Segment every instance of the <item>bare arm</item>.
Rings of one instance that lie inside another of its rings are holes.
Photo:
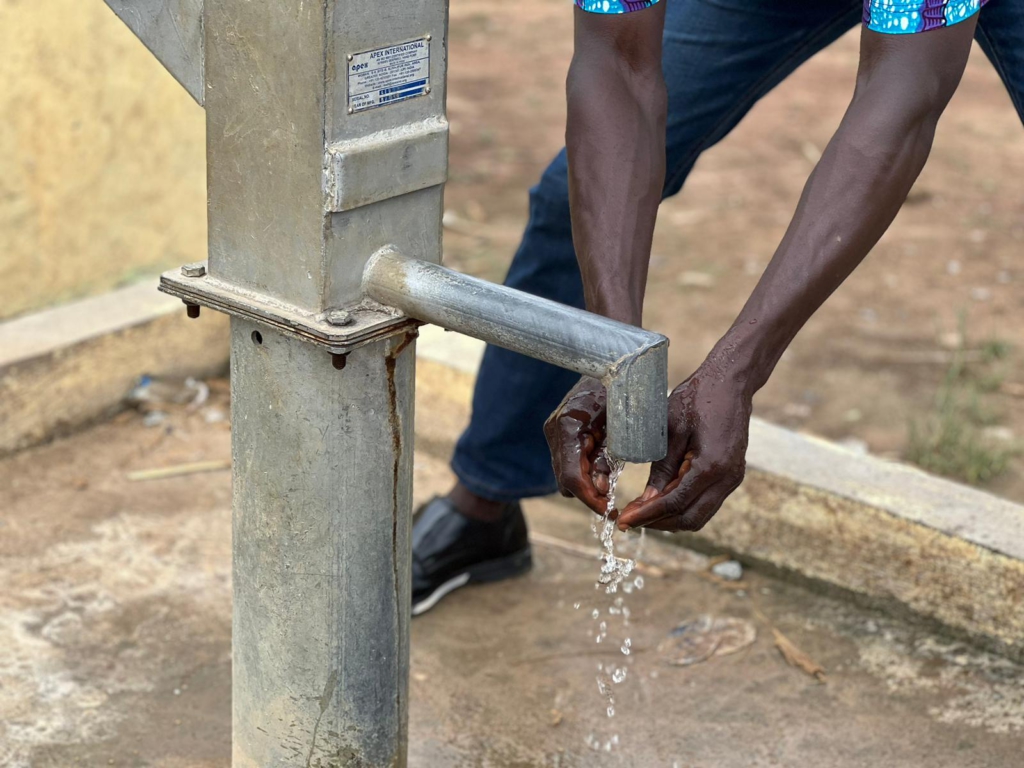
[[[665,177],[665,130],[667,99],[661,64],[661,55],[665,2],[641,11],[620,15],[594,14],[575,9],[575,50],[567,80],[567,127],[566,131],[573,238],[582,273],[588,310],[632,324],[640,325],[652,236]]]
[[[665,130],[667,99],[661,64],[665,1],[641,11],[619,15],[601,15],[575,9],[575,49],[566,84],[568,109],[566,136],[573,238],[583,280],[587,309],[630,324],[640,325],[654,226],[665,177]],[[565,495],[575,496],[596,511],[605,512],[608,468],[600,456],[604,442],[604,390],[599,381],[584,377],[545,425],[556,476]]]
[[[959,84],[971,46],[976,20],[972,19],[954,26],[916,35],[890,36],[864,30],[856,91],[841,124],[808,181],[788,231],[740,315],[697,372],[670,397],[669,456],[653,466],[648,490],[620,516],[620,526],[650,525],[671,530],[697,530],[705,524],[742,480],[752,396],[764,385],[785,349],[810,317],[862,261],[894,219],[928,158],[937,121]],[[680,471],[688,455],[693,462],[688,472]]]

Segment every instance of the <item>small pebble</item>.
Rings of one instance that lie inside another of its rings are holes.
[[[711,569],[713,574],[728,581],[737,581],[741,579],[743,575],[743,570],[742,565],[737,561],[733,560],[729,560],[715,564]]]

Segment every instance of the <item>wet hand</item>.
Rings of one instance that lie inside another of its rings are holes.
[[[752,404],[750,396],[711,362],[707,362],[672,392],[669,399],[668,450],[666,458],[652,465],[648,484],[643,494],[628,504],[618,517],[619,529],[645,527],[668,531],[698,531],[709,521],[743,480]]]
[[[599,380],[585,376],[569,393],[544,425],[544,432],[551,452],[553,469],[562,496],[577,498],[598,514],[604,515],[607,510],[611,468],[605,456],[606,434],[606,390]]]

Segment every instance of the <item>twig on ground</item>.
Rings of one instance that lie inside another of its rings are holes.
[[[772,627],[776,647],[790,666],[796,667],[823,683],[826,681],[825,670],[777,629]]]
[[[127,473],[126,477],[130,481],[143,481],[184,476],[231,469],[231,460],[217,460],[215,461],[196,462],[142,470]]]
[[[775,646],[779,651],[785,661],[791,666],[799,669],[811,676],[823,684],[827,682],[825,669],[821,666],[780,631],[755,604],[753,608],[756,617],[765,624],[772,631]]]

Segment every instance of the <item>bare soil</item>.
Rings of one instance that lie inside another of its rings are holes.
[[[878,455],[905,456],[911,422],[935,415],[937,395],[958,347],[973,350],[971,360],[999,341],[1011,346],[999,364],[967,373],[986,380],[980,389],[965,384],[964,399],[974,401],[973,414],[957,416],[997,447],[1014,448],[1024,429],[1024,370],[1020,369],[1024,324],[1019,253],[1024,235],[1024,217],[1018,185],[1024,166],[1024,130],[998,77],[981,52],[976,49],[960,89],[942,120],[930,162],[893,227],[860,269],[804,329],[755,403],[759,416],[835,440],[853,440]],[[851,95],[857,59],[857,35],[852,33],[816,57],[758,105],[732,135],[701,158],[681,194],[663,204],[654,246],[646,324],[672,338],[671,374],[677,382],[690,373],[732,321],[779,242],[812,166],[837,125]],[[454,0],[451,9],[449,114],[452,126],[452,167],[446,197],[449,213],[445,257],[452,266],[496,280],[503,278],[526,220],[527,191],[562,144],[564,127],[564,78],[571,52],[572,9],[569,0]],[[1024,501],[1022,459],[1014,457],[1007,471],[986,486],[998,494]]]
[[[626,597],[633,616],[628,630],[607,610],[613,599],[594,590],[599,561],[566,550],[597,551],[586,517],[577,507],[543,498],[528,505],[531,530],[548,537],[535,545],[535,569],[523,579],[462,590],[413,623],[410,704],[410,765],[419,768],[760,768],[811,765],[827,768],[1011,768],[1019,765],[1024,729],[1024,669],[910,624],[747,571],[738,585],[713,581],[707,558],[648,535],[643,560],[663,570],[647,573],[645,588]],[[129,472],[229,456],[228,423],[207,421],[228,408],[223,387],[216,387],[210,404],[197,413],[175,407],[160,427],[147,428],[135,413],[0,462],[0,764],[8,768],[228,768],[231,748],[231,478],[227,471],[143,481],[129,479]],[[673,627],[707,614],[754,630],[753,642],[733,653],[678,667],[663,645]],[[443,459],[418,448],[414,471],[416,504],[447,488],[452,479]],[[595,682],[599,662],[629,669],[616,691],[616,717],[609,719]],[[774,629],[825,672],[825,683],[783,660]],[[595,643],[594,607],[609,624],[607,641]],[[628,658],[619,651],[626,636],[632,640]],[[619,747],[602,751],[617,733]]]

